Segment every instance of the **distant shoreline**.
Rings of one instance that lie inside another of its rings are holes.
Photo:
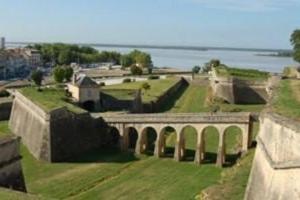
[[[153,49],[157,49],[178,50],[182,50],[203,51],[213,50],[234,51],[238,51],[259,52],[272,52],[276,53],[283,52],[289,52],[293,50],[285,49],[270,49],[250,48],[246,48],[226,47],[208,47],[202,46],[204,47],[198,46],[188,46],[168,45],[145,45],[125,44],[110,44],[90,43],[65,43],[68,44],[74,44],[84,46],[102,47],[125,48],[132,48]],[[25,45],[43,43],[47,43],[45,42],[7,42],[8,46],[11,45]]]

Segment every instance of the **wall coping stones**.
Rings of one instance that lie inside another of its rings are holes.
[[[300,125],[299,121],[283,116],[276,113],[270,112],[262,112],[260,115],[260,120],[264,121],[263,120],[264,118],[268,118],[270,119],[276,123],[286,128],[290,129],[294,131],[298,134],[300,134]]]
[[[289,161],[279,162],[274,162],[271,157],[267,150],[267,149],[263,141],[260,137],[257,137],[257,145],[262,151],[264,155],[264,156],[268,162],[271,167],[275,170],[280,170],[289,169],[300,168],[300,159],[298,160]]]
[[[111,123],[146,123],[152,122],[159,123],[236,123],[249,123],[250,119],[250,113],[193,113],[175,113],[169,114],[171,113],[165,114],[158,113],[156,114],[125,114],[113,115],[114,114],[105,115],[105,114],[98,116],[103,118],[106,122]]]

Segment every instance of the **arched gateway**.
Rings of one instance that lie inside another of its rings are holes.
[[[149,128],[153,129],[156,135],[154,146],[154,155],[158,157],[164,156],[165,150],[165,139],[164,130],[171,127],[176,133],[176,138],[174,156],[175,161],[181,161],[185,154],[185,144],[183,130],[186,127],[191,127],[195,129],[197,134],[196,141],[195,163],[200,164],[203,162],[205,154],[205,129],[209,127],[213,127],[218,131],[219,137],[218,151],[216,164],[221,167],[225,161],[225,133],[228,128],[234,126],[238,128],[242,131],[242,152],[246,152],[251,143],[250,118],[250,113],[205,113],[197,114],[183,113],[177,114],[170,113],[166,114],[131,114],[109,115],[100,115],[109,126],[114,127],[119,131],[120,137],[119,143],[122,150],[125,151],[130,147],[130,130],[133,129],[137,132],[137,138],[135,148],[135,153],[138,154],[144,153],[148,147],[147,138],[145,130]]]

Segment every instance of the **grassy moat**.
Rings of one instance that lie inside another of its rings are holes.
[[[215,129],[209,127],[206,131],[206,157],[205,164],[198,166],[194,164],[192,160],[196,143],[196,133],[193,128],[189,127],[184,130],[186,140],[187,156],[186,160],[182,162],[175,162],[172,157],[158,159],[150,155],[144,155],[136,158],[132,153],[121,153],[115,149],[94,151],[85,156],[78,158],[78,162],[66,163],[59,163],[51,164],[41,161],[37,161],[28,151],[26,147],[22,145],[21,150],[23,158],[22,163],[28,192],[31,196],[18,194],[5,191],[0,191],[0,199],[15,199],[16,195],[21,199],[134,199],[192,199],[199,198],[202,191],[208,188],[208,191],[213,191],[217,188],[222,188],[222,190],[218,190],[218,194],[226,193],[223,199],[239,199],[243,196],[250,170],[254,150],[249,151],[246,157],[236,160],[238,158],[237,149],[239,149],[241,136],[240,131],[235,127],[230,128],[226,134],[226,167],[222,169],[215,166],[216,157],[218,142],[218,135]],[[191,85],[178,91],[175,98],[162,108],[161,112],[206,112],[210,111],[210,105],[207,101],[207,97],[209,92],[206,85],[197,85],[191,84]],[[230,110],[238,107],[240,111],[258,111],[262,109],[262,105],[232,105],[219,103],[221,110]],[[174,146],[174,134],[171,129],[168,133],[167,146],[171,153]],[[0,136],[8,132],[7,122],[0,122]],[[254,135],[257,131],[257,124],[255,124]],[[29,90],[23,90],[26,92],[33,92]],[[41,98],[39,95],[34,98]],[[213,197],[215,193],[210,193]],[[34,92],[34,94],[41,94]]]

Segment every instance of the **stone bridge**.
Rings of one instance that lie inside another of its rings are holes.
[[[165,131],[167,127],[173,128],[176,132],[176,142],[174,156],[175,161],[181,161],[185,155],[185,141],[183,131],[185,127],[193,127],[197,132],[197,143],[194,162],[200,164],[204,160],[205,150],[205,143],[204,130],[209,127],[214,127],[218,130],[219,138],[218,151],[216,164],[221,167],[225,161],[225,133],[228,128],[234,126],[239,128],[242,133],[242,152],[246,152],[251,143],[251,138],[250,113],[214,113],[216,114],[208,113],[195,114],[187,113],[169,113],[167,114],[130,114],[108,115],[101,115],[104,121],[111,127],[117,129],[120,137],[118,139],[121,149],[125,151],[128,150],[130,139],[129,135],[130,129],[135,129],[137,136],[138,134],[134,150],[137,155],[145,152],[147,148],[147,141],[146,130],[150,128],[154,129],[156,133],[156,138],[155,142],[154,155],[158,157],[164,156],[165,150]]]

